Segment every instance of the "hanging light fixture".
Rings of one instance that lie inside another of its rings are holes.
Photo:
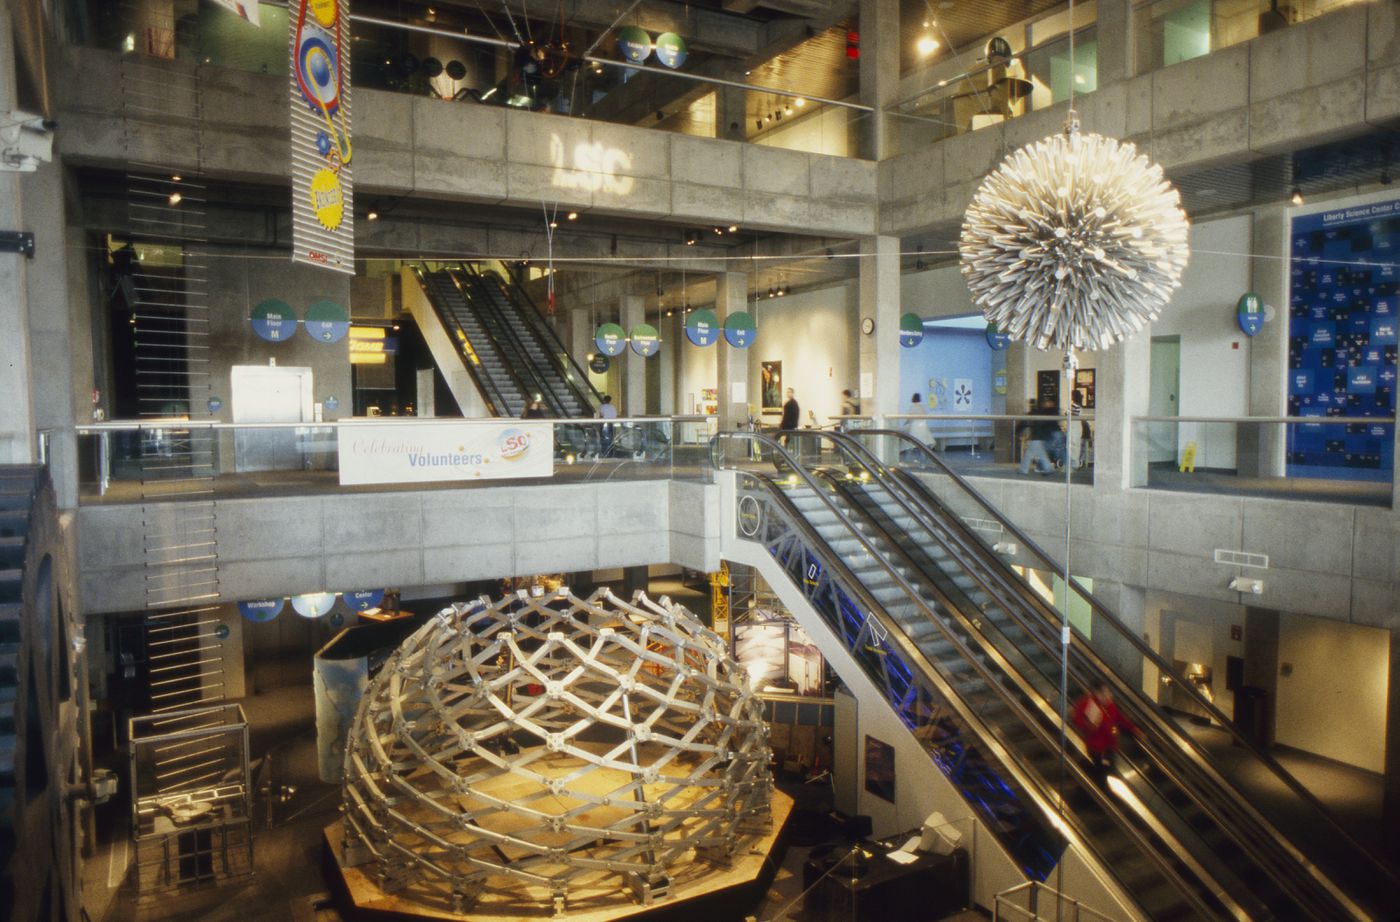
[[[965,216],[960,243],[962,270],[975,302],[998,329],[1039,349],[1096,349],[1113,345],[1154,320],[1181,278],[1188,257],[1188,225],[1177,190],[1164,177],[1161,167],[1139,154],[1134,146],[1095,134],[1081,134],[1073,110],[1064,131],[1015,151],[983,182]]]
[[[1295,186],[1291,192],[1290,201],[1295,206],[1301,206],[1305,200],[1302,192],[1300,188]]]

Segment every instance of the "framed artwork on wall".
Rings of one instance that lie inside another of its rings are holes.
[[[1077,369],[1075,373],[1075,384],[1074,395],[1083,409],[1095,409],[1096,370],[1092,368]]]
[[[765,412],[781,412],[783,403],[782,361],[762,361],[761,366],[761,380],[760,384],[761,400],[761,410]]]
[[[895,753],[892,745],[868,735],[865,738],[865,787],[866,791],[892,803],[895,801]]]

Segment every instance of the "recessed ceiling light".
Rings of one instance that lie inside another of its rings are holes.
[[[931,35],[926,34],[918,39],[916,49],[920,55],[926,57],[934,53],[940,47],[940,43]]]
[[[572,221],[577,220],[578,216],[579,216],[577,212],[569,212],[567,215],[567,220]]]
[[[377,211],[370,211],[367,215],[367,220],[372,221],[378,220],[379,216]]]

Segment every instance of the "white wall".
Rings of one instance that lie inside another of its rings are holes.
[[[679,415],[691,413],[692,401],[696,413],[701,412],[704,388],[717,388],[717,354],[719,349],[732,348],[721,339],[708,347],[698,347],[691,343],[682,329],[678,329],[676,370],[677,380],[676,411]]]
[[[858,284],[852,281],[829,288],[771,299],[761,298],[756,306],[757,340],[749,349],[749,402],[757,411],[760,401],[759,387],[761,362],[777,360],[783,363],[783,388],[792,387],[801,409],[802,425],[806,425],[808,411],[814,411],[819,425],[827,425],[831,416],[839,413],[842,389],[857,389],[859,385],[856,317]],[[768,416],[767,423],[776,424],[777,416]]]
[[[1385,738],[1390,632],[1288,613],[1280,614],[1279,655],[1280,668],[1276,705],[1276,742],[1377,773],[1384,771]],[[1291,664],[1291,675],[1283,675],[1284,664]]]
[[[1181,336],[1178,414],[1186,416],[1248,416],[1248,365],[1250,341],[1239,328],[1236,318],[1236,303],[1250,288],[1250,252],[1252,248],[1252,218],[1245,215],[1194,225],[1190,234],[1191,255],[1181,286],[1161,312],[1160,319],[1151,325],[1150,336]],[[1236,466],[1235,435],[1233,427],[1182,424],[1179,434],[1180,443],[1198,441],[1197,466],[1232,469]],[[1272,322],[1287,322],[1282,317]]]

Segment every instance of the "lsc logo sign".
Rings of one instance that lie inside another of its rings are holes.
[[[509,461],[522,459],[527,453],[531,443],[530,433],[514,428],[504,431],[500,438],[499,446],[502,458]]]

